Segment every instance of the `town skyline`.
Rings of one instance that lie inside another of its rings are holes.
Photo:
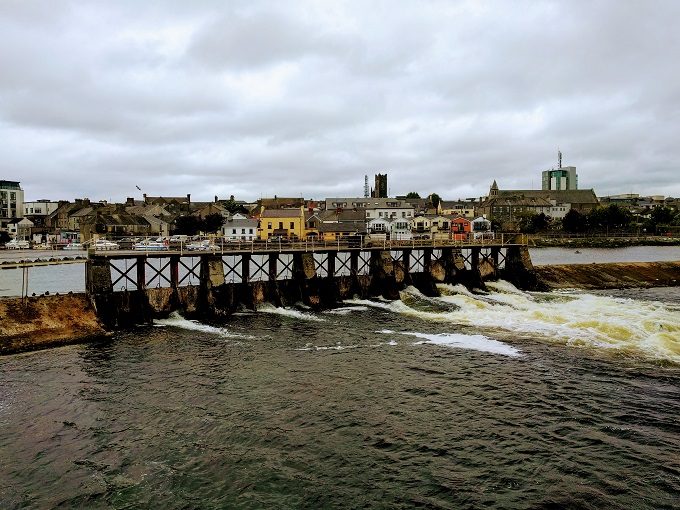
[[[481,197],[494,179],[505,189],[540,189],[540,172],[555,166],[558,146],[564,154],[564,164],[577,166],[583,188],[594,188],[599,195],[629,193],[679,195],[680,79],[675,64],[680,38],[673,21],[680,16],[680,3],[656,1],[653,8],[642,2],[528,2],[520,6],[503,2],[432,2],[417,6],[347,2],[330,6],[309,0],[285,5],[264,1],[218,5],[208,1],[187,3],[173,1],[76,3],[31,0],[0,3],[0,33],[5,51],[0,53],[0,129],[3,178],[20,181],[33,199],[81,196],[120,202],[140,188],[153,196],[190,192],[199,200],[232,195],[249,200],[276,194],[294,196],[362,195],[363,175],[389,171],[392,194],[435,192],[449,198]]]

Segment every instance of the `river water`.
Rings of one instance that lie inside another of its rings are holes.
[[[499,281],[485,294],[473,294],[459,286],[441,286],[441,298],[426,298],[410,287],[399,301],[351,300],[338,309],[317,314],[300,307],[282,309],[266,305],[256,312],[242,312],[221,325],[200,324],[175,315],[154,325],[120,333],[100,343],[70,346],[0,358],[0,508],[573,508],[644,509],[677,508],[680,485],[680,295],[678,288],[594,293],[525,293]]]

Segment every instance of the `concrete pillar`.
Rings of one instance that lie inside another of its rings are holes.
[[[507,247],[504,269],[500,272],[500,277],[512,283],[519,288],[523,290],[546,290],[547,286],[539,279],[534,269],[527,246],[512,245]]]
[[[372,252],[370,273],[371,275],[371,288],[373,293],[382,295],[384,298],[394,300],[399,299],[399,289],[394,276],[394,263],[390,252],[385,250],[377,250]]]
[[[142,291],[146,289],[146,279],[145,275],[146,271],[146,257],[142,256],[138,256],[136,259],[136,279],[138,290]]]
[[[178,288],[179,276],[179,261],[180,257],[177,255],[171,255],[170,260],[170,271],[171,287],[176,290]]]
[[[221,256],[217,255],[203,255],[201,258],[201,262],[200,275],[201,283],[209,288],[221,286],[225,284],[225,279],[223,265]]]
[[[277,279],[278,253],[270,253],[268,257],[268,267],[269,281],[274,283]]]
[[[249,253],[243,253],[241,263],[242,283],[250,283],[250,261],[251,257]]]
[[[351,251],[350,254],[350,261],[351,273],[354,277],[358,276],[359,268],[358,270],[359,264],[359,257],[360,251]]]
[[[334,252],[328,252],[327,257],[327,270],[328,276],[333,279],[336,275],[335,276],[336,260],[336,253]],[[351,263],[350,266],[351,268]]]
[[[87,293],[91,295],[109,293],[113,292],[111,276],[111,271],[109,267],[109,262],[107,258],[103,258],[92,256],[87,260],[86,267],[86,285]]]

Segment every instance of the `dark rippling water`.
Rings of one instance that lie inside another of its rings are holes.
[[[236,316],[221,329],[174,318],[159,325],[117,335],[108,341],[0,358],[0,508],[490,508],[677,508],[680,491],[680,365],[670,360],[677,341],[678,291],[657,289],[650,296],[562,295],[522,294],[503,288],[487,296],[469,296],[449,288],[448,299],[430,300],[411,292],[402,303],[355,303],[341,312],[317,314],[272,309]],[[598,329],[578,318],[553,326],[548,315],[561,305],[573,316],[584,306],[589,315],[606,314],[604,308],[641,310],[626,334],[612,318]],[[629,344],[657,326],[666,336],[652,348]],[[485,312],[489,321],[479,326],[462,317],[485,317],[460,310],[461,298]],[[513,325],[512,316],[525,319]]]

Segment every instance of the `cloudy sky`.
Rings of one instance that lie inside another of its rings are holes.
[[[364,175],[388,171],[390,194],[436,192],[449,199],[483,195],[494,178],[502,188],[540,188],[540,171],[557,164],[557,147],[564,153],[564,164],[577,166],[580,188],[594,188],[599,195],[630,192],[680,196],[680,1],[415,1],[137,1],[0,0],[0,179],[21,180],[27,200],[84,197],[121,200],[127,196],[154,195],[192,195],[197,201],[232,195],[245,199],[276,195],[314,197],[363,194]]]

